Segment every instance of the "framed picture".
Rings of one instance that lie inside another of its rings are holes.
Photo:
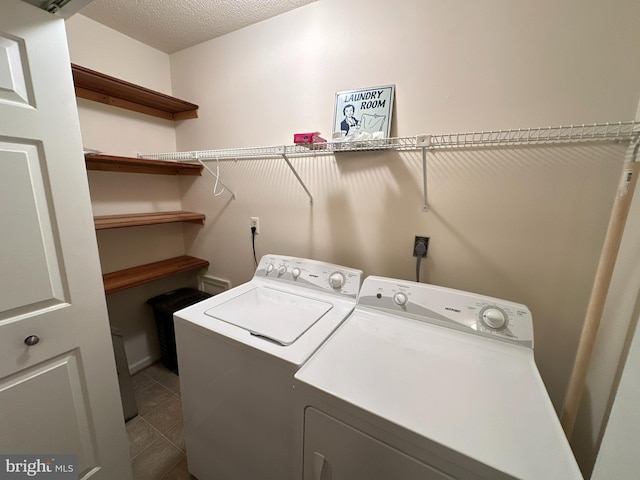
[[[335,109],[333,126],[334,138],[353,137],[355,133],[365,132],[371,134],[378,132],[377,136],[389,137],[394,98],[395,85],[385,85],[387,86],[374,87],[340,92],[336,93]]]

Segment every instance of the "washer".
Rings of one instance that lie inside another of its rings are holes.
[[[295,443],[293,388],[293,375],[300,367],[354,309],[362,277],[361,270],[305,259],[274,255],[264,255],[251,281],[175,313],[174,317],[185,434],[189,471],[200,480],[255,479],[284,480],[293,478]]]
[[[354,312],[296,374],[294,383],[298,407],[298,477],[305,480],[354,479],[379,480],[391,478],[413,479],[502,479],[569,480],[582,478],[534,361],[532,317],[526,306],[492,298],[430,285],[378,277],[368,277],[363,283]]]

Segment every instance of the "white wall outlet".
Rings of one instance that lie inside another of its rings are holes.
[[[251,228],[255,227],[255,233],[258,234],[260,233],[259,228],[259,217],[250,217],[250,226]]]

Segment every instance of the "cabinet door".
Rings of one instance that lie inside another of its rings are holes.
[[[5,0],[0,4],[0,227],[0,437],[1,454],[42,455],[72,454],[77,456],[79,478],[123,479],[131,478],[128,444],[119,395],[83,156],[81,139],[63,20],[21,1]]]
[[[313,408],[308,407],[305,412],[304,455],[304,480],[443,480],[453,478],[417,460],[381,441]]]

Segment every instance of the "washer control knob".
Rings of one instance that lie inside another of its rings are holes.
[[[401,306],[405,306],[407,302],[408,299],[406,294],[402,292],[396,292],[393,296],[393,301],[396,305]]]
[[[292,276],[295,280],[296,279],[300,276],[301,272],[300,268],[296,267],[292,269]]]
[[[494,329],[499,329],[505,326],[507,320],[504,312],[496,308],[486,308],[482,313],[482,319],[484,324],[488,327]]]
[[[274,267],[272,263],[268,263],[270,264],[267,264],[265,269],[267,274],[271,273],[273,271]]]
[[[343,274],[339,272],[333,272],[329,277],[329,282],[330,286],[337,289],[337,288],[341,288],[344,284],[346,280]]]
[[[280,276],[284,275],[287,271],[287,269],[286,265],[280,265],[277,272],[278,274],[278,276]]]

